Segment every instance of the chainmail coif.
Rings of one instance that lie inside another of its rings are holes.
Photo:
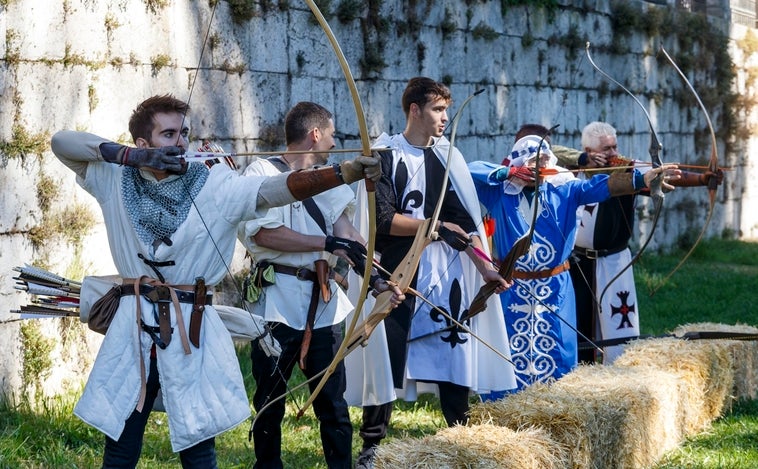
[[[200,191],[207,180],[209,172],[206,166],[202,164],[189,164],[187,173],[170,181],[150,181],[141,176],[138,168],[125,167],[123,171],[122,182],[123,201],[137,235],[142,242],[151,246],[157,240],[165,240],[170,238],[187,216],[194,199]]]

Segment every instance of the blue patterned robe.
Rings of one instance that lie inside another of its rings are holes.
[[[575,331],[576,319],[574,292],[569,272],[567,270],[551,277],[532,280],[515,280],[514,286],[500,295],[519,389],[534,383],[558,379],[572,369],[577,364],[577,335]],[[516,271],[534,272],[551,269],[564,263],[571,254],[575,239],[577,208],[581,205],[605,200],[610,197],[606,175],[598,175],[587,181],[569,180],[560,185],[553,185],[549,179],[539,187],[540,206],[534,234],[529,252],[517,260]],[[528,232],[532,217],[532,190],[526,189],[514,195],[504,194],[502,183],[490,177],[500,166],[484,162],[474,162],[469,164],[480,201],[495,220],[494,249],[500,258],[505,256],[518,238]]]

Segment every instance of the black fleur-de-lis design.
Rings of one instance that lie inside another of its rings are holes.
[[[432,309],[431,315],[431,319],[436,322],[444,322],[449,330],[448,334],[441,337],[441,340],[450,344],[452,349],[458,344],[462,344],[467,342],[468,338],[463,336],[466,332],[439,311]],[[461,307],[462,301],[462,290],[458,279],[454,279],[450,287],[449,296],[449,302],[450,310],[440,307],[445,313],[459,322],[462,315]]]
[[[408,214],[412,213],[412,210],[409,209],[409,207],[413,209],[419,208],[423,202],[423,196],[421,192],[417,190],[414,190],[407,194],[401,205],[401,213]]]
[[[408,170],[405,162],[401,159],[398,163],[395,172],[394,182],[396,193],[396,203],[400,210],[400,213],[407,214],[413,213],[408,207],[415,209],[421,206],[423,199],[423,194],[417,190],[412,191],[402,198],[408,183]]]

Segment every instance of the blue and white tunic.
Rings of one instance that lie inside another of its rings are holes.
[[[500,296],[519,388],[523,388],[531,384],[560,378],[577,364],[577,342],[574,292],[569,272],[564,271],[551,277],[525,280],[516,279],[514,286]],[[576,233],[576,211],[580,205],[606,200],[610,195],[606,175],[598,175],[587,181],[561,178],[560,183],[549,178],[539,187],[539,206],[535,230],[529,252],[516,261],[516,271],[535,272],[553,269],[566,261],[572,252]],[[501,166],[485,162],[475,162],[469,164],[479,198],[495,221],[494,246],[500,258],[504,257],[517,240],[528,232],[531,225],[534,199],[532,190],[504,191],[506,183],[495,180],[493,174]]]

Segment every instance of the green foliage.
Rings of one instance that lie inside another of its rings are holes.
[[[170,55],[164,54],[159,54],[151,57],[151,64],[155,73],[159,72],[163,68],[172,65],[172,60]]]
[[[328,23],[333,14],[332,0],[314,0],[314,2]],[[315,15],[311,15],[309,20],[313,25],[318,25],[318,21]]]
[[[230,10],[232,18],[235,23],[243,23],[251,19],[256,16],[255,3],[253,0],[227,0]]]
[[[22,322],[20,329],[21,348],[23,352],[23,356],[22,379],[25,386],[33,386],[37,388],[41,385],[41,381],[49,375],[52,368],[52,359],[50,355],[54,348],[55,340],[46,337],[41,333],[38,321],[34,320],[29,320]]]
[[[146,10],[153,14],[157,14],[164,8],[170,4],[170,0],[145,0]]]
[[[241,62],[234,64],[231,63],[226,59],[219,68],[224,71],[230,74],[235,74],[242,75],[247,67],[245,63]]]
[[[47,149],[49,137],[44,133],[34,134],[29,132],[26,128],[19,124],[14,124],[12,128],[12,136],[10,141],[4,142],[0,141],[0,152],[10,158],[23,157],[30,155],[40,155]]]
[[[687,443],[681,448],[667,455],[656,469],[677,469],[681,468],[704,469],[751,469],[758,466],[758,401],[739,401],[733,407],[731,411],[714,425],[714,431],[704,433],[688,439]]]
[[[64,208],[62,211],[53,213],[47,212],[43,212],[43,218],[41,223],[29,230],[28,236],[33,246],[37,249],[43,248],[51,241],[59,237],[75,246],[79,245],[96,223],[96,217],[88,207],[82,204],[75,203]]]
[[[453,33],[457,28],[457,24],[453,18],[452,13],[447,7],[441,23],[440,24],[440,29],[442,33],[443,37],[445,37]]]
[[[341,0],[336,9],[335,14],[338,20],[342,23],[348,23],[362,16],[364,2],[357,0]]]
[[[88,84],[88,102],[89,112],[93,112],[97,105],[99,101],[97,97],[96,89],[94,85],[90,84],[89,86]]]
[[[488,42],[494,41],[499,35],[493,28],[483,22],[479,22],[472,30],[472,37],[475,39],[479,39],[484,40]]]
[[[523,6],[537,8],[545,8],[552,17],[559,5],[557,0],[500,0],[502,16],[506,14],[509,8]]]
[[[59,184],[55,179],[40,171],[36,188],[36,193],[39,206],[43,214],[49,211],[53,201],[58,198],[60,191]]]
[[[740,97],[734,89],[735,69],[729,50],[729,39],[727,35],[709,22],[705,15],[651,5],[644,12],[640,4],[619,0],[613,0],[611,4],[611,23],[614,38],[608,48],[613,54],[624,54],[631,51],[626,39],[637,33],[643,33],[655,42],[674,41],[674,46],[666,46],[674,60],[687,76],[696,67],[700,73],[696,74],[693,84],[710,114],[718,117],[714,124],[717,135],[725,144],[727,153],[731,152],[736,141],[751,133],[738,118],[752,105],[750,97]],[[684,108],[697,108],[694,96],[682,86],[670,91],[677,103]],[[659,67],[669,66],[665,58],[659,54]]]
[[[108,12],[105,17],[104,22],[105,27],[106,29],[109,33],[120,26],[120,24],[114,14],[110,12]]]

